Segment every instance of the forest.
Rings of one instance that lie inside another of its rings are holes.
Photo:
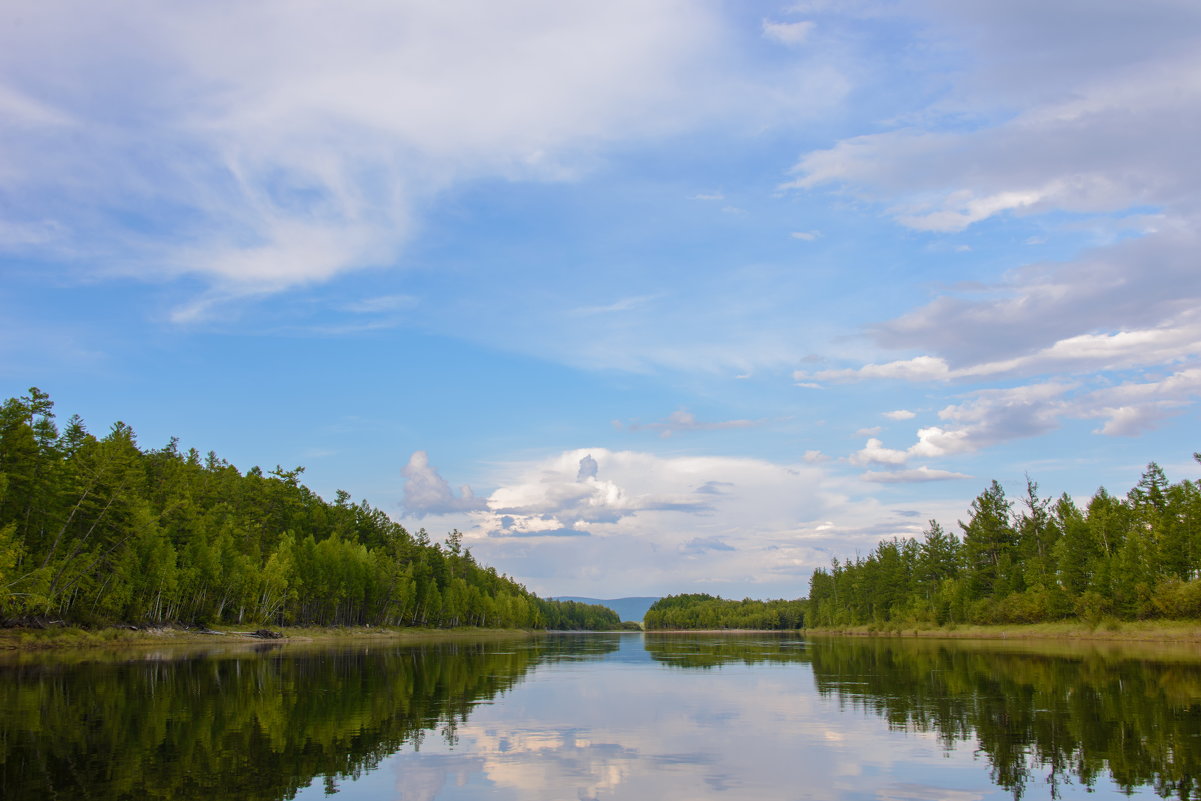
[[[741,629],[776,630],[800,629],[804,624],[806,602],[802,600],[756,600],[748,598],[741,601],[729,600],[706,594],[681,594],[661,598],[652,605],[644,617],[643,623],[645,630],[698,630]]]
[[[811,627],[1030,623],[1074,619],[1096,623],[1106,619],[1201,618],[1201,482],[1183,480],[1172,485],[1159,465],[1151,463],[1133,488],[1122,498],[1099,489],[1082,509],[1066,494],[1054,499],[1040,496],[1037,484],[1028,478],[1024,497],[1012,502],[996,480],[972,502],[967,521],[959,521],[960,536],[931,520],[921,539],[895,538],[880,542],[868,556],[833,562],[831,569],[817,569],[811,580],[808,615]]]
[[[26,396],[6,400],[0,408],[0,622],[11,625],[59,622],[80,625],[241,624],[595,629],[620,627],[618,615],[603,606],[543,600],[509,577],[477,562],[454,530],[439,544],[423,530],[412,534],[380,510],[339,490],[332,502],[321,499],[299,480],[304,468],[241,471],[212,452],[182,451],[175,439],[160,449],[141,449],[130,426],[118,421],[102,438],[92,435],[77,415],[59,429],[49,395],[32,387]]]

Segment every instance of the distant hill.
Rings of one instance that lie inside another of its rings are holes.
[[[605,606],[616,612],[622,621],[642,621],[646,612],[653,603],[660,599],[656,597],[628,597],[609,600],[574,596],[557,596],[552,600],[573,601],[590,604],[597,604]]]

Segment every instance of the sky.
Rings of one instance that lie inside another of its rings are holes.
[[[132,426],[145,449],[173,438],[244,469],[305,466],[303,481],[327,499],[339,488],[438,540],[457,527],[475,556],[541,594],[607,597],[705,591],[730,597],[802,597],[814,568],[870,551],[879,538],[920,535],[932,519],[951,529],[994,478],[1016,500],[1033,478],[1043,496],[1125,493],[1153,460],[1175,481],[1199,476],[1201,378],[1201,5],[1192,0],[724,1],[700,0],[353,1],[79,2],[8,0],[0,11],[0,393],[13,398],[35,385],[101,437],[117,419]]]

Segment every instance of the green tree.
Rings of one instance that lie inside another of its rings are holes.
[[[1005,594],[1019,588],[1014,563],[1017,537],[1010,523],[1010,505],[1000,484],[995,481],[973,501],[970,508],[971,516],[967,523],[959,522],[964,533],[963,548],[970,583],[974,596],[981,599]]]

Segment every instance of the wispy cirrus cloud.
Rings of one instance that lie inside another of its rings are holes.
[[[719,421],[705,421],[697,419],[694,414],[685,410],[677,410],[669,415],[665,420],[646,423],[635,421],[612,421],[617,430],[657,432],[661,438],[669,438],[678,433],[684,432],[707,431],[754,428],[768,424],[770,420],[757,420],[739,419]]]
[[[925,483],[925,482],[969,479],[974,477],[967,474],[922,466],[917,468],[891,471],[866,471],[859,477],[864,481],[875,483],[894,484]]]
[[[482,176],[555,181],[576,175],[579,158],[611,141],[653,135],[680,124],[681,116],[653,113],[664,105],[683,111],[709,51],[722,36],[713,13],[672,0],[571,5],[570,12],[541,0],[485,8],[456,0],[439,4],[367,3],[346,7],[264,0],[251,3],[221,2],[170,9],[139,1],[104,9],[22,1],[8,10],[23,22],[0,31],[0,113],[6,121],[0,169],[9,228],[47,223],[64,249],[87,241],[90,266],[153,280],[192,274],[208,289],[175,313],[180,322],[202,318],[227,301],[322,282],[350,271],[393,265],[412,234],[416,209],[450,186]]]

